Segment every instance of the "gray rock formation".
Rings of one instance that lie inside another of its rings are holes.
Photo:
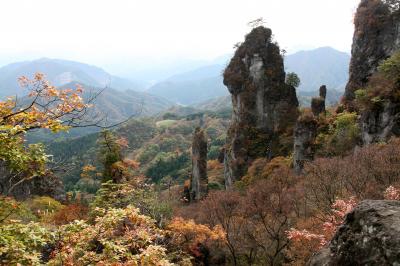
[[[322,250],[311,258],[309,265],[313,266],[346,265],[350,266],[365,265],[377,265],[381,266],[390,265],[400,265],[400,201],[367,200],[362,202],[351,212],[346,217],[344,223],[338,230],[328,247]]]
[[[355,30],[353,40],[352,53],[352,57],[350,65],[350,75],[344,97],[344,102],[347,109],[351,111],[357,109],[353,101],[355,98],[355,91],[359,89],[364,88],[368,85],[369,78],[376,72],[379,64],[400,49],[400,5],[399,1],[391,0],[362,0],[357,10],[355,18]],[[388,97],[383,101],[361,112],[360,121],[361,137],[364,144],[369,144],[374,142],[385,141],[392,135],[400,136],[400,122],[399,117],[400,103],[393,101],[393,97]]]
[[[258,157],[271,157],[288,154],[292,147],[292,144],[285,146],[280,138],[286,134],[291,135],[298,115],[298,101],[296,95],[295,88],[286,84],[283,60],[278,45],[272,41],[272,30],[262,27],[256,27],[246,37],[244,42],[239,46],[224,73],[224,82],[231,94],[233,110],[231,126],[228,132],[225,156],[225,181],[226,187],[230,187],[234,181],[238,180],[246,173],[249,162]]]
[[[312,113],[316,116],[317,116],[322,113],[325,113],[325,98],[317,97],[313,97],[311,101],[311,107]]]
[[[192,150],[192,172],[190,186],[190,201],[194,201],[199,200],[203,198],[207,195],[208,189],[207,164],[207,139],[205,134],[203,130],[197,127],[193,135]]]
[[[370,144],[375,142],[379,142],[386,141],[392,136],[400,136],[400,103],[396,103],[388,101],[379,106],[378,106],[361,114],[360,122],[361,132],[361,137],[364,144]]]
[[[350,64],[350,72],[349,81],[346,87],[344,98],[345,104],[350,105],[355,96],[354,92],[359,89],[364,87],[367,83],[369,78],[376,70],[381,61],[391,56],[396,50],[400,49],[400,12],[398,6],[392,5],[397,1],[381,0],[362,0],[357,10],[355,18],[355,30],[353,38],[352,51],[352,56]]]
[[[309,116],[300,117],[297,122],[294,133],[294,146],[293,159],[294,169],[297,174],[300,174],[303,168],[305,162],[314,160],[315,146],[315,139],[317,135],[318,124],[314,117],[311,115]]]
[[[326,85],[322,85],[319,89],[319,97],[324,98],[322,99],[326,99],[327,92],[327,88]]]

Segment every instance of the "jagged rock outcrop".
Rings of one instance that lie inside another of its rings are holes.
[[[400,49],[400,5],[399,1],[391,0],[362,0],[357,10],[355,18],[355,30],[353,40],[352,53],[352,57],[350,65],[350,75],[344,97],[344,103],[347,109],[351,111],[357,109],[354,101],[355,97],[355,91],[370,86],[369,82],[372,75],[376,72],[379,65],[382,61],[388,58]],[[388,97],[383,101],[360,112],[360,127],[362,140],[364,144],[369,144],[374,142],[385,141],[393,135],[400,136],[400,121],[399,117],[400,105],[399,101],[393,101],[393,97]]]
[[[346,87],[344,98],[344,103],[351,107],[351,102],[355,97],[354,92],[359,89],[365,87],[369,78],[376,70],[381,61],[391,56],[396,50],[400,49],[400,14],[398,1],[388,0],[362,0],[357,10],[354,22],[355,24],[355,30],[353,38],[352,51],[352,56],[350,64],[350,70],[349,81]]]
[[[225,181],[227,188],[244,175],[250,162],[256,157],[271,157],[287,154],[292,147],[292,143],[284,145],[281,139],[286,133],[292,139],[293,129],[298,115],[297,111],[298,103],[295,88],[286,84],[283,60],[278,45],[272,41],[272,30],[261,26],[252,30],[246,37],[244,43],[240,44],[224,73],[224,83],[228,88],[232,98],[233,112],[231,125],[228,132],[225,156]]]
[[[199,200],[203,198],[207,195],[208,189],[207,163],[207,139],[205,134],[203,130],[199,128],[196,128],[193,136],[192,149],[192,172],[190,186],[190,201],[194,201]]]
[[[319,89],[319,97],[312,98],[311,105],[311,112],[313,113],[306,112],[301,115],[297,121],[294,132],[294,141],[293,160],[293,164],[296,174],[301,174],[305,162],[314,160],[315,148],[315,140],[317,136],[318,130],[318,122],[316,118],[322,113],[326,112],[325,106],[325,102],[327,93],[327,89],[325,85],[322,85]]]
[[[400,103],[396,103],[391,101],[387,101],[380,106],[364,112],[361,115],[360,121],[361,135],[362,140],[364,144],[371,144],[371,143],[387,141],[391,136],[400,136]]]
[[[314,160],[315,148],[315,140],[317,135],[318,123],[312,114],[308,114],[310,115],[305,115],[299,118],[296,124],[294,132],[294,142],[293,163],[296,174],[300,174],[303,168],[305,162]]]
[[[389,265],[399,265],[400,261],[400,201],[367,200],[362,202],[351,212],[346,217],[344,223],[338,230],[328,247],[323,249],[312,257],[309,263],[310,266],[350,265],[354,266],[359,265],[378,265],[382,266]]]

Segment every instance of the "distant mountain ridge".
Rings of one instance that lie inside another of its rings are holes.
[[[82,119],[85,120],[82,124],[87,124],[87,120],[91,122],[89,124],[100,121],[99,126],[111,126],[125,121],[129,118],[148,117],[156,115],[174,106],[175,104],[161,97],[152,95],[145,92],[139,92],[131,90],[126,90],[122,91],[111,88],[96,88],[82,84],[80,84],[84,89],[84,93],[83,97],[86,99],[96,96],[92,107],[88,109],[87,115]],[[94,127],[85,127],[81,128],[72,129],[67,133],[62,132],[55,135],[47,131],[39,130],[28,135],[28,141],[32,143],[47,141],[62,137],[76,137],[99,131],[101,129]],[[73,87],[76,83],[70,83],[60,87]],[[20,101],[29,102],[28,97],[23,97]]]
[[[324,47],[307,51],[302,51],[286,56],[285,59],[286,72],[294,72],[298,74],[301,80],[301,84],[297,91],[315,91],[323,84],[327,85],[328,89],[334,89],[338,91],[343,91],[348,78],[348,68],[350,57],[347,53],[341,52],[329,47]],[[176,103],[187,105],[193,105],[205,102],[211,99],[221,97],[228,95],[228,90],[223,84],[222,73],[226,65],[225,60],[221,60],[220,62],[176,75],[170,77],[165,80],[154,85],[147,90],[149,93],[164,97]]]
[[[24,91],[20,89],[17,81],[18,77],[23,76],[32,77],[35,73],[40,72],[46,75],[46,77],[54,86],[62,86],[66,84],[75,82],[84,84],[95,87],[111,87],[120,90],[130,89],[135,90],[139,85],[129,80],[114,76],[110,74],[98,67],[78,62],[58,59],[41,58],[37,60],[13,63],[0,68],[0,96],[17,95],[23,95]]]
[[[85,93],[84,97],[89,97],[89,93],[96,93],[101,92],[94,101],[93,111],[105,116],[107,116],[107,118],[110,123],[114,123],[125,120],[133,115],[140,117],[147,116],[151,116],[159,113],[175,105],[174,103],[161,97],[152,95],[145,92],[139,92],[132,90],[119,90],[112,88],[93,88],[82,84]],[[70,87],[74,84],[66,84],[65,87]]]
[[[335,89],[341,91],[343,91],[348,78],[348,71],[350,59],[350,55],[346,53],[336,50],[330,47],[322,47],[312,50],[302,51],[286,56],[285,61],[285,68],[286,72],[294,72],[301,78],[301,83],[298,89],[300,91],[316,91],[323,83],[330,89]]]
[[[208,100],[217,97],[224,96],[227,94],[227,90],[223,84],[221,76],[212,76],[214,77],[202,78],[204,79],[174,80],[170,79],[166,81],[157,84],[150,88],[147,92],[165,98],[178,104],[189,105]]]

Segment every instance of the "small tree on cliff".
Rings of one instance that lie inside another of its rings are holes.
[[[296,73],[292,72],[288,73],[287,72],[286,79],[286,84],[287,84],[296,88],[298,88],[301,83],[300,79]]]
[[[256,28],[262,26],[264,26],[266,22],[265,21],[263,17],[259,17],[261,18],[258,18],[249,22],[248,21],[248,26],[250,26],[252,28]]]

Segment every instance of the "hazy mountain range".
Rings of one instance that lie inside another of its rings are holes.
[[[110,87],[122,90],[130,89],[135,90],[139,88],[139,85],[129,80],[111,75],[99,67],[89,65],[77,62],[57,59],[42,58],[37,60],[13,63],[0,68],[0,96],[19,95],[23,95],[24,91],[20,89],[17,80],[18,77],[23,76],[32,77],[37,72],[44,73],[49,81],[54,85],[59,86],[74,82],[85,84],[95,87],[102,87],[100,88]]]
[[[322,84],[326,85],[328,89],[335,89],[339,91],[343,91],[348,79],[348,71],[350,59],[350,55],[346,53],[328,47],[324,47],[306,51],[302,51],[289,55],[285,57],[285,64],[286,72],[293,72],[297,73],[301,80],[301,83],[298,89],[300,91],[316,91]]]
[[[145,92],[140,92],[132,90],[118,90],[111,88],[98,88],[81,84],[84,88],[84,98],[88,99],[97,95],[93,107],[89,108],[87,114],[85,115],[83,124],[91,124],[98,121],[100,126],[112,126],[124,122],[129,118],[135,117],[154,116],[174,106],[174,103],[161,97],[152,95]],[[28,141],[33,143],[68,137],[68,138],[86,135],[101,130],[97,127],[83,127],[72,129],[68,133],[62,132],[57,134],[53,134],[44,130],[39,130],[28,133]],[[73,87],[77,82],[62,85],[61,88],[66,87]],[[21,99],[21,101],[29,101],[26,96]]]
[[[44,58],[36,60],[13,63],[0,68],[0,96],[19,95],[24,95],[24,91],[18,88],[17,78],[23,75],[30,77],[37,72],[42,72],[56,86],[72,85],[79,83],[95,90],[106,88],[103,93],[98,99],[96,108],[100,108],[102,112],[107,113],[114,121],[129,117],[140,103],[143,109],[141,114],[150,115],[165,110],[175,104],[188,105],[199,105],[203,108],[208,105],[214,109],[220,104],[226,107],[229,102],[225,96],[229,96],[227,88],[223,85],[222,72],[232,55],[224,55],[214,60],[194,63],[186,66],[187,71],[183,71],[184,67],[179,69],[181,71],[146,89],[145,81],[141,82],[139,76],[135,76],[135,82],[128,79],[111,75],[99,67],[77,62],[65,60]],[[298,92],[301,101],[307,103],[312,95],[316,94],[317,89],[323,84],[327,85],[332,104],[338,99],[348,78],[349,55],[329,47],[325,47],[312,50],[298,52],[285,57],[286,72],[295,72],[300,76],[301,82]],[[178,69],[171,69],[168,73],[175,73]],[[159,73],[155,73],[155,77],[160,77]]]
[[[325,84],[330,90],[343,91],[346,82],[348,78],[348,69],[350,57],[347,53],[341,52],[329,47],[324,47],[313,50],[298,52],[285,57],[285,66],[287,72],[294,72],[298,74],[301,80],[298,90],[300,94],[304,91],[311,92],[316,91],[320,85]],[[152,94],[164,97],[174,102],[186,105],[197,104],[214,98],[228,95],[228,91],[223,84],[222,73],[227,63],[220,63],[206,66],[177,75],[171,77],[150,87],[147,91]]]

